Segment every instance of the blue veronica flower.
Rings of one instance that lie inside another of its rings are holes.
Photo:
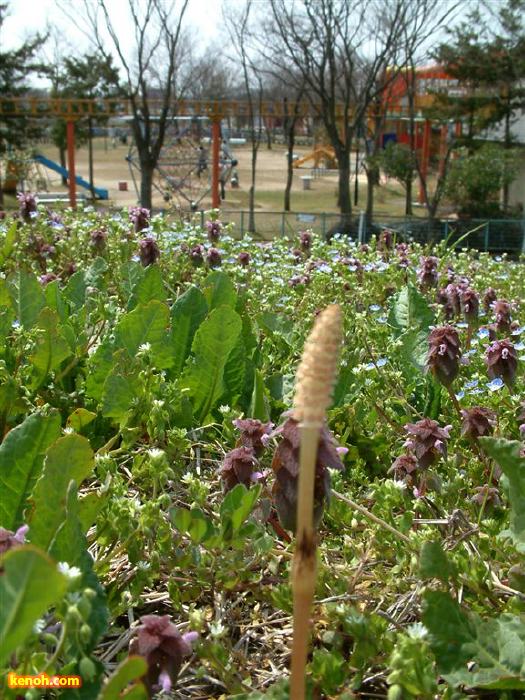
[[[475,388],[468,392],[471,395],[476,395],[484,393],[482,389],[480,388]]]
[[[383,316],[381,316],[376,319],[378,323],[382,324],[386,324],[387,322],[387,317]]]
[[[497,391],[503,387],[504,383],[501,377],[497,377],[490,382],[486,384],[487,388],[492,392]]]
[[[462,390],[455,395],[455,396],[457,400],[464,398],[465,394],[466,393]]]
[[[457,327],[462,329],[467,328],[468,328],[468,324],[464,322],[458,322],[456,325]]]
[[[517,336],[523,334],[521,333],[525,332],[525,326],[522,326],[512,331],[511,335],[513,336]]]
[[[525,344],[523,341],[519,341],[521,342],[514,344],[515,351],[516,350],[520,351],[524,349],[525,349]]]
[[[472,379],[474,380],[469,381],[465,384],[465,388],[468,389],[469,389],[473,388],[477,386],[479,382],[477,379]]]
[[[380,311],[382,307],[376,304],[372,304],[368,307],[370,311],[375,312]]]
[[[386,365],[387,363],[387,359],[385,358],[380,358],[376,361],[376,365],[379,367],[382,367]]]
[[[484,328],[478,330],[477,334],[479,338],[485,338],[489,336],[489,330]]]

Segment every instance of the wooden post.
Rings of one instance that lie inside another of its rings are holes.
[[[67,142],[68,170],[69,201],[71,209],[76,209],[76,192],[75,159],[75,129],[73,120],[68,120],[66,124]]]
[[[219,188],[220,150],[220,119],[214,118],[212,122],[212,201],[212,208],[219,208],[220,204]]]
[[[427,119],[424,123],[422,153],[421,171],[419,193],[418,199],[420,205],[425,203],[425,189],[423,184],[427,179],[430,151],[431,129],[431,122]]]

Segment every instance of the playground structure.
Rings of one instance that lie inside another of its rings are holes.
[[[212,172],[210,160],[209,143],[210,120],[205,116],[174,116],[169,121],[165,141],[156,167],[154,171],[153,187],[163,198],[165,202],[174,202],[182,208],[187,207],[193,211],[197,210],[203,199],[210,194],[212,183]],[[219,183],[223,188],[223,183],[230,179],[238,160],[234,159],[226,140],[222,140],[219,157]],[[126,160],[128,164],[131,178],[138,198],[139,192],[140,163],[136,145],[131,132],[129,140],[130,145]],[[112,123],[130,127],[133,117],[113,118]]]
[[[211,191],[212,208],[220,205],[221,170],[227,163],[227,157],[221,151],[221,121],[226,118],[250,116],[250,108],[247,103],[226,100],[214,101],[195,101],[177,100],[172,105],[173,113],[191,120],[206,118],[211,126],[211,153],[203,145],[204,155],[192,146],[185,151],[176,144],[171,155],[168,147],[159,165],[158,174],[160,179],[156,185],[168,199],[184,200],[191,208],[197,206],[205,190]],[[76,193],[77,181],[75,169],[75,122],[88,116],[116,117],[132,120],[130,104],[125,100],[54,99],[46,97],[26,97],[22,98],[0,98],[0,115],[4,117],[15,116],[24,116],[37,119],[50,116],[63,118],[66,122],[69,200],[72,207],[76,207]],[[431,120],[423,115],[423,110],[431,106],[434,98],[422,82],[422,87],[416,92],[414,120],[417,126],[417,143],[421,144],[421,173],[424,178],[428,170],[431,150],[433,129]],[[396,136],[401,124],[409,119],[406,96],[406,79],[401,72],[385,93],[381,107],[387,128],[394,128]],[[291,115],[291,107],[279,101],[263,101],[257,108],[257,115],[272,120],[278,120]],[[294,115],[304,119],[319,119],[322,106],[303,101],[298,108],[294,107]],[[440,122],[433,128],[439,132],[439,152],[444,154],[449,125]],[[151,100],[148,106],[152,115],[159,115],[163,106],[160,101]],[[128,161],[135,174],[140,170],[135,152],[129,151]],[[313,152],[307,156],[312,160],[329,155],[331,149],[322,147],[322,153]],[[205,185],[203,176],[207,171],[201,167],[204,162],[211,165],[211,184],[207,173]],[[342,105],[336,105],[336,113],[343,122],[344,110]],[[456,134],[461,131],[461,121],[455,124]],[[420,188],[420,202],[423,195],[423,188]],[[419,78],[425,74],[420,71]]]

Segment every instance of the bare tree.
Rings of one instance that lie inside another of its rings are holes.
[[[248,110],[247,117],[251,148],[251,179],[249,191],[249,231],[255,232],[255,197],[257,157],[262,138],[264,125],[262,119],[263,80],[260,68],[254,61],[254,37],[250,24],[253,14],[253,0],[248,0],[240,12],[230,9],[224,13],[225,21],[234,52],[234,60],[240,67],[242,79],[242,90],[246,99]]]
[[[82,18],[85,24],[85,32],[103,56],[109,56],[108,44],[117,56],[123,75],[126,95],[129,100],[133,118],[132,127],[141,170],[140,197],[141,205],[147,208],[152,206],[153,175],[161,153],[174,102],[177,97],[174,90],[176,73],[178,68],[177,51],[181,37],[183,19],[189,0],[166,2],[162,0],[128,0],[129,19],[133,28],[135,42],[133,59],[126,55],[122,36],[119,32],[119,25],[125,25],[121,17],[112,17],[107,0],[82,0]],[[159,55],[164,57],[164,70],[158,71]],[[68,16],[72,17],[71,6],[61,5]],[[154,100],[159,106],[153,106]]]

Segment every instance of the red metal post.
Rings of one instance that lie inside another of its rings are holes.
[[[212,122],[212,187],[212,208],[219,208],[220,204],[219,190],[220,150],[220,139],[221,135],[220,120],[214,119]]]
[[[425,204],[425,190],[423,186],[423,182],[426,182],[428,170],[430,152],[431,130],[431,124],[430,120],[425,120],[424,126],[421,162],[421,172],[419,192],[419,196],[418,198],[419,204]]]
[[[447,146],[448,126],[443,124],[440,131],[440,147],[439,154],[440,158],[439,163],[439,177],[442,178],[445,172],[445,163],[447,150]]]
[[[68,179],[70,208],[76,209],[76,190],[75,167],[75,132],[74,121],[71,120],[66,122],[68,167],[69,175]]]

